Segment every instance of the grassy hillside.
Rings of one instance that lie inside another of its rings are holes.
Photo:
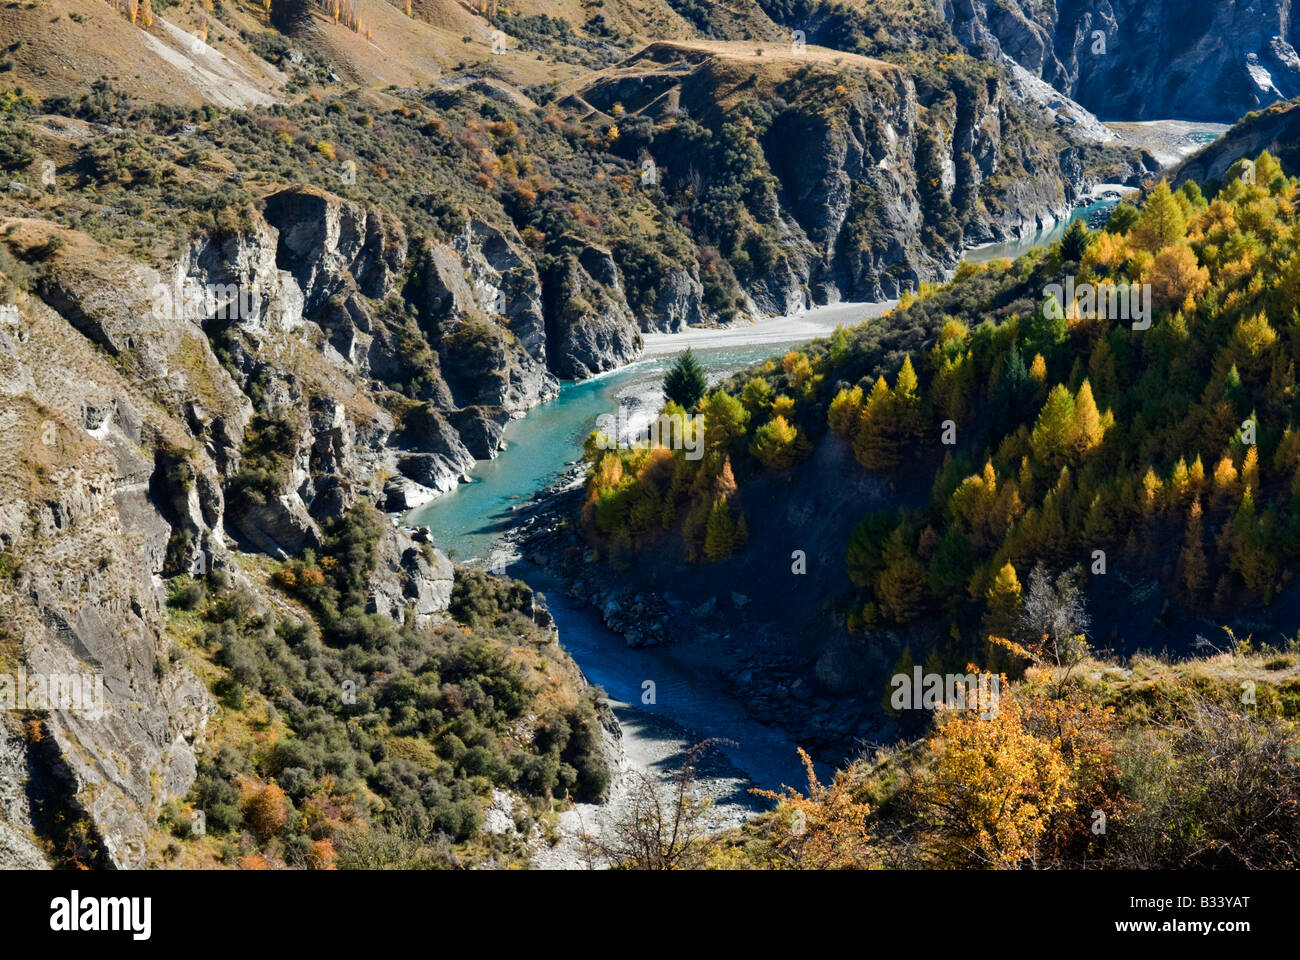
[[[223,709],[211,728],[191,795],[166,805],[150,855],[174,867],[440,868],[527,860],[535,828],[540,839],[569,798],[591,802],[603,797],[610,779],[594,694],[538,619],[533,594],[521,583],[494,579],[479,571],[459,570],[449,615],[432,627],[397,626],[389,616],[364,613],[381,519],[360,506],[330,530],[321,552],[284,565],[244,556],[234,570],[219,570],[200,581],[181,578],[169,582],[172,660],[190,667],[208,683]],[[511,829],[485,830],[486,810],[498,797],[505,793]]]
[[[1299,859],[1300,783],[1296,738],[1300,701],[1297,654],[1236,649],[1228,637],[1228,651],[1183,665],[1145,657],[1124,664],[1083,658],[1068,670],[1038,669],[1003,693],[995,719],[960,710],[941,712],[930,734],[913,743],[863,756],[822,785],[810,771],[810,784],[786,791],[775,811],[718,840],[691,851],[695,864],[726,869],[962,868],[967,869],[1294,869]]]

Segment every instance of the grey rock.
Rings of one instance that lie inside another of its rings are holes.
[[[293,275],[304,295],[303,313],[311,315],[342,288],[350,276],[365,295],[381,301],[393,293],[407,256],[407,240],[400,222],[315,188],[291,188],[270,196],[265,203],[265,219],[279,231],[280,261]]]
[[[434,615],[444,612],[449,607],[454,581],[454,568],[444,554],[429,546],[415,544],[407,533],[401,529],[386,528],[377,547],[377,566],[370,585],[369,610],[402,620],[409,614],[418,628],[426,625]]]
[[[692,610],[693,617],[702,618],[707,617],[715,612],[717,605],[717,601],[715,597],[711,597]]]
[[[1180,119],[1233,122],[1245,113],[1300,94],[1300,29],[1291,0],[1266,0],[1245,4],[1222,3],[1217,0],[1188,0],[1175,6],[1120,0],[1093,5],[1066,4],[1060,0],[946,0],[939,7],[960,41],[979,56],[1003,54],[1096,114],[1135,120]]]
[[[602,371],[626,364],[639,356],[644,345],[639,327],[627,303],[617,268],[610,252],[570,237],[562,243],[555,263],[546,279],[549,361],[551,369],[563,378],[584,379]]]

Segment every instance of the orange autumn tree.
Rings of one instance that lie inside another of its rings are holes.
[[[1070,768],[1058,744],[1035,735],[1029,728],[1022,708],[1012,697],[1002,697],[996,715],[987,718],[974,711],[941,711],[939,721],[925,743],[930,767],[920,786],[920,796],[931,811],[936,829],[931,837],[931,853],[938,861],[955,865],[971,863],[998,868],[1014,868],[1037,859],[1052,817],[1074,804],[1069,794]]]
[[[1210,274],[1208,269],[1200,265],[1192,248],[1183,242],[1165,248],[1156,254],[1151,264],[1142,271],[1142,282],[1151,285],[1153,303],[1159,307],[1169,310],[1194,308],[1194,302],[1210,285]]]
[[[243,802],[244,816],[260,842],[265,842],[280,832],[286,824],[288,815],[286,793],[272,780],[260,788],[252,786]]]
[[[798,752],[805,768],[809,789],[806,795],[787,785],[784,794],[755,788],[751,793],[779,803],[773,823],[775,829],[785,831],[785,836],[776,843],[778,851],[796,869],[831,869],[862,868],[870,865],[869,822],[871,807],[857,798],[845,773],[838,773],[830,784],[821,784],[808,754],[801,747]]]

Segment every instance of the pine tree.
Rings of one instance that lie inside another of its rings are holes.
[[[716,502],[730,503],[738,488],[731,465],[730,457],[726,456],[713,485],[713,497]]]
[[[969,354],[963,353],[955,357],[944,356],[937,361],[938,369],[929,391],[934,408],[945,418],[950,418],[957,422],[965,421],[970,412],[970,395],[974,382],[975,364]]]
[[[1217,506],[1222,506],[1228,503],[1234,496],[1238,483],[1238,473],[1232,459],[1225,454],[1218,462],[1214,471],[1213,482],[1215,502]]]
[[[1259,489],[1260,478],[1259,473],[1258,450],[1256,445],[1251,445],[1247,447],[1240,474],[1241,483],[1254,489]]]
[[[1284,179],[1284,172],[1280,162],[1267,151],[1263,151],[1256,160],[1255,168],[1256,184],[1268,190],[1271,194],[1276,195],[1283,189]]]
[[[833,400],[828,410],[828,425],[839,436],[851,439],[860,417],[863,403],[863,392],[861,386],[855,386],[840,391]]]
[[[1035,423],[1031,436],[1031,448],[1038,463],[1055,471],[1069,463],[1072,454],[1075,405],[1074,400],[1066,387],[1059,383],[1051,392]]]
[[[1100,445],[1104,434],[1102,419],[1095,402],[1089,380],[1085,378],[1074,400],[1074,415],[1072,424],[1073,444],[1077,454],[1082,455]]]
[[[922,427],[921,420],[922,399],[919,390],[919,383],[909,355],[905,357],[899,372],[893,391],[896,410],[896,420],[892,430],[898,438],[905,443],[911,443],[920,436]]]
[[[1030,379],[1037,384],[1041,384],[1045,383],[1047,376],[1047,367],[1045,357],[1040,353],[1036,353],[1033,358],[1029,373]]]
[[[1036,311],[1023,325],[1024,338],[1026,352],[1042,354],[1046,361],[1060,359],[1061,350],[1069,335],[1068,310],[1072,305],[1068,304],[1063,306],[1056,303],[1053,297],[1048,297],[1041,303]]]
[[[792,465],[798,452],[798,429],[787,422],[784,417],[778,415],[758,429],[750,450],[768,469],[781,470],[786,469]]]
[[[922,611],[927,573],[914,554],[912,529],[906,524],[900,524],[886,543],[882,556],[884,568],[877,580],[876,589],[882,613],[901,624],[914,620]]]
[[[1061,240],[1061,255],[1063,260],[1069,262],[1078,262],[1082,260],[1090,243],[1090,236],[1084,218],[1080,216],[1071,222]]]
[[[981,474],[966,477],[953,493],[951,500],[953,515],[969,529],[973,543],[981,551],[992,549],[1002,533],[998,508],[998,484],[994,467],[990,459],[985,465]]]
[[[1047,494],[1037,515],[1033,533],[1039,553],[1052,562],[1063,559],[1068,549],[1065,526],[1061,506],[1061,496],[1054,490]]]
[[[1191,480],[1185,457],[1180,457],[1174,468],[1171,481],[1172,493],[1176,499],[1185,499],[1191,491]]]
[[[1265,536],[1256,509],[1252,489],[1248,484],[1244,489],[1240,505],[1231,523],[1231,546],[1230,565],[1239,575],[1248,590],[1258,595],[1266,595],[1272,588],[1276,560],[1269,552]]]
[[[1203,543],[1203,512],[1198,497],[1192,503],[1189,513],[1183,548],[1179,560],[1183,586],[1189,598],[1194,604],[1205,590],[1208,580],[1208,568]]]
[[[768,381],[760,377],[754,376],[746,383],[742,391],[741,401],[752,416],[756,416],[765,411],[772,401],[774,394],[774,389]],[[859,400],[862,393],[859,388]]]
[[[986,604],[985,629],[987,634],[1008,638],[1014,629],[1019,610],[1022,588],[1013,565],[1008,561],[998,572],[988,587],[985,597]]]
[[[1162,502],[1164,490],[1162,481],[1153,468],[1149,466],[1142,481],[1143,491],[1142,506],[1144,513],[1148,516],[1154,515],[1159,509]]]
[[[883,374],[875,383],[860,415],[854,445],[855,456],[862,465],[872,470],[888,470],[898,465],[900,458],[893,432],[895,409],[894,397]]]
[[[1002,374],[991,398],[990,439],[996,442],[1013,431],[1028,418],[1037,388],[1030,377],[1022,355],[1017,345],[1013,344],[1007,355]]]
[[[707,390],[707,380],[702,368],[694,356],[691,349],[687,348],[683,353],[679,355],[666,375],[663,384],[663,394],[666,401],[676,403],[688,411],[694,410]]]
[[[730,555],[735,547],[735,524],[728,505],[724,500],[713,503],[708,516],[704,545],[705,555],[711,560],[718,560]]]
[[[932,596],[936,597],[951,613],[962,601],[962,591],[972,572],[973,560],[970,541],[960,529],[952,525],[940,540],[930,560],[927,578],[927,585]]]
[[[1186,219],[1180,206],[1173,196],[1166,181],[1162,180],[1147,197],[1145,204],[1129,234],[1133,242],[1140,248],[1154,254],[1185,236],[1186,230]]]
[[[710,452],[723,453],[737,448],[744,439],[751,414],[740,401],[720,388],[708,395],[700,407],[703,417],[706,446]]]
[[[1103,403],[1113,406],[1118,390],[1118,379],[1115,358],[1108,339],[1100,338],[1093,350],[1089,363],[1090,382],[1095,383],[1095,388]]]

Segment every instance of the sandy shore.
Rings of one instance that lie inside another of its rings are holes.
[[[679,333],[658,333],[645,335],[645,358],[677,353],[689,347],[697,349],[806,340],[829,335],[838,325],[851,326],[882,315],[897,304],[895,300],[881,303],[846,303],[814,308],[804,313],[788,316],[763,318],[752,323],[740,323],[718,328],[691,328]]]

